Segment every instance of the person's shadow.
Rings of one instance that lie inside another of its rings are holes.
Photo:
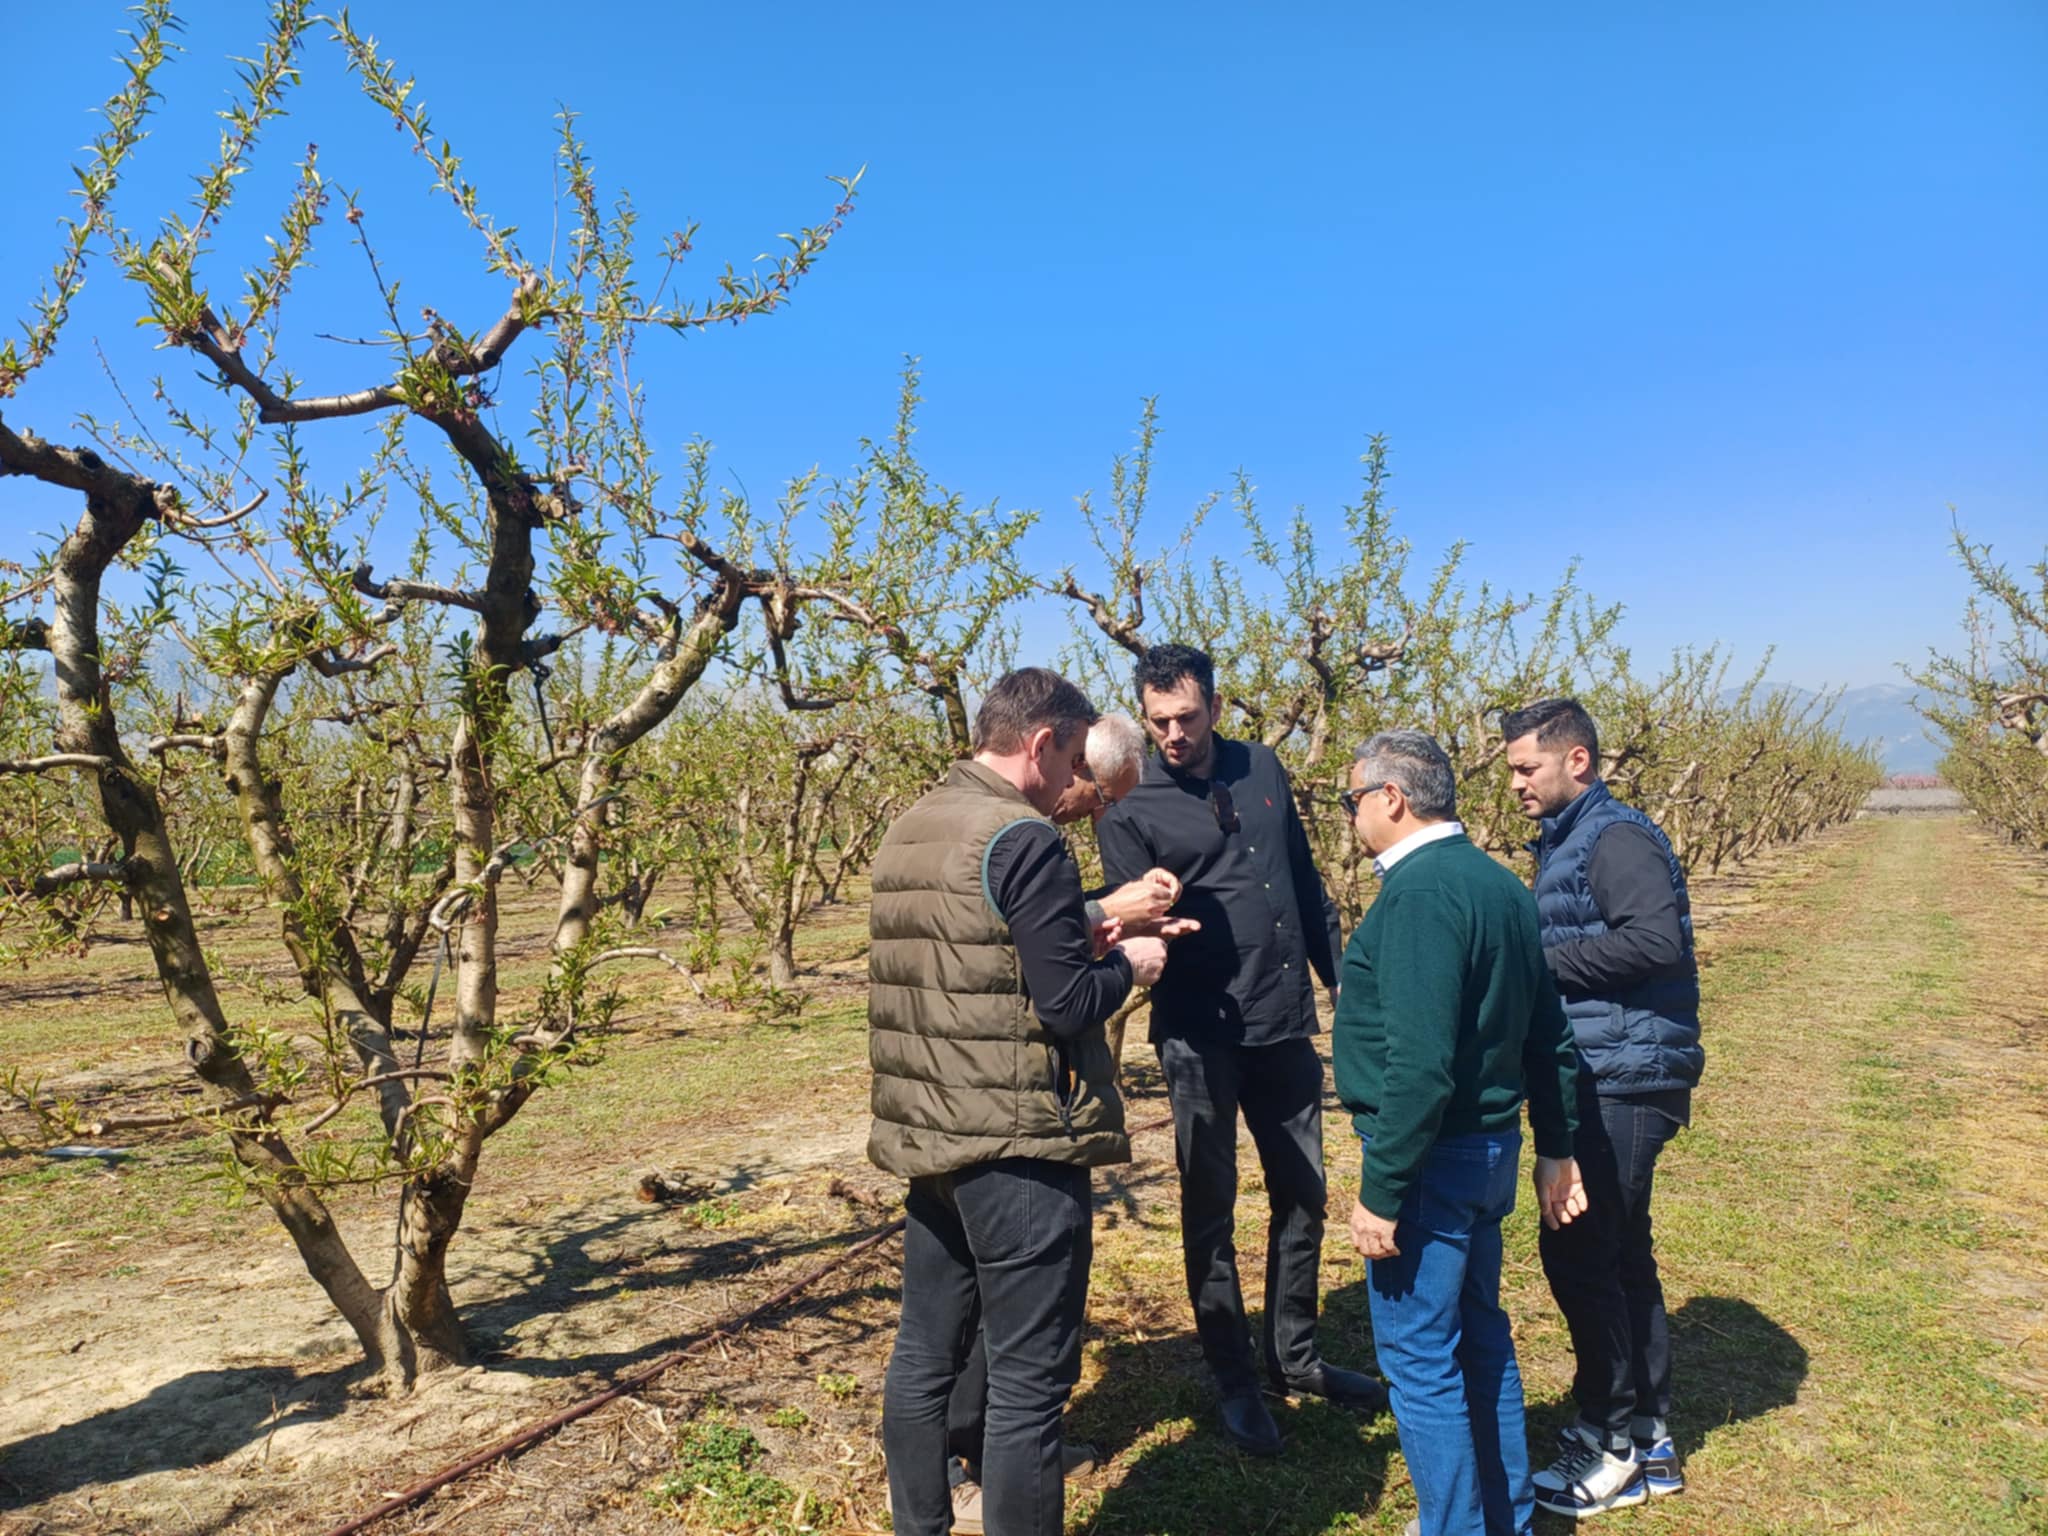
[[[1364,1417],[1306,1398],[1285,1405],[1269,1400],[1288,1445],[1279,1458],[1253,1458],[1236,1451],[1216,1425],[1214,1389],[1193,1333],[1177,1332],[1116,1338],[1100,1353],[1100,1374],[1073,1398],[1067,1435],[1120,1460],[1118,1484],[1104,1492],[1083,1527],[1096,1536],[1317,1536],[1350,1515],[1376,1508],[1386,1485],[1389,1459],[1398,1447],[1393,1418],[1384,1411]],[[1329,1359],[1371,1370],[1370,1347],[1361,1348],[1358,1333],[1363,1297],[1327,1296],[1320,1333]],[[1083,1483],[1069,1486],[1069,1512],[1090,1496]],[[1255,1337],[1260,1318],[1254,1309],[1250,1318]]]
[[[1289,1443],[1283,1455],[1266,1461],[1238,1454],[1215,1426],[1215,1395],[1194,1336],[1178,1330],[1153,1336],[1117,1337],[1102,1350],[1098,1377],[1076,1394],[1069,1414],[1067,1435],[1120,1460],[1121,1481],[1103,1493],[1085,1527],[1094,1536],[1315,1536],[1347,1516],[1367,1515],[1380,1504],[1398,1442],[1394,1419],[1385,1411],[1367,1419],[1306,1398],[1274,1410]],[[1723,1426],[1763,1416],[1794,1402],[1808,1370],[1808,1352],[1785,1329],[1744,1299],[1698,1295],[1670,1314],[1678,1411],[1671,1428],[1681,1457],[1691,1457]],[[1376,1371],[1363,1281],[1325,1293],[1318,1331],[1326,1356],[1340,1365]],[[1577,1415],[1569,1394],[1527,1407],[1532,1466],[1547,1465],[1556,1433]],[[1069,1511],[1090,1494],[1079,1483],[1069,1488]],[[1562,1530],[1572,1525],[1538,1513],[1544,1529]]]
[[[1808,1352],[1790,1333],[1746,1299],[1701,1294],[1669,1313],[1673,1360],[1674,1414],[1669,1427],[1682,1461],[1693,1456],[1723,1427],[1768,1415],[1795,1402],[1809,1367]],[[1528,1405],[1533,1465],[1547,1465],[1558,1432],[1577,1419],[1576,1403],[1566,1394],[1544,1405]],[[1573,1521],[1558,1519],[1546,1528],[1562,1531],[1574,1528]],[[1538,1512],[1540,1522],[1553,1519]]]

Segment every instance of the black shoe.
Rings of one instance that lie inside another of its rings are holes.
[[[1283,1450],[1284,1442],[1279,1427],[1257,1391],[1248,1390],[1224,1396],[1219,1405],[1220,1424],[1227,1438],[1246,1453],[1257,1456],[1275,1456]]]
[[[1371,1375],[1323,1364],[1300,1376],[1287,1378],[1275,1374],[1269,1377],[1275,1394],[1320,1396],[1337,1407],[1365,1414],[1375,1414],[1387,1405],[1388,1395],[1383,1382]]]

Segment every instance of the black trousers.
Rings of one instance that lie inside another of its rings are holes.
[[[1000,1536],[1061,1536],[1064,1506],[1061,1448],[1062,1413],[1079,1374],[1081,1329],[1092,1249],[1090,1177],[1086,1168],[1035,1159],[1000,1160],[910,1182],[906,1211],[901,1319],[884,1389],[883,1435],[895,1530],[905,1536],[945,1536],[951,1527],[947,1404],[979,1330],[987,1351],[987,1409],[981,1467],[986,1528]]]
[[[1539,1249],[1545,1274],[1568,1327],[1577,1360],[1573,1392],[1582,1422],[1614,1439],[1633,1432],[1646,1435],[1649,1421],[1667,1419],[1671,1406],[1671,1350],[1665,1302],[1653,1250],[1651,1203],[1656,1157],[1682,1126],[1689,1096],[1682,1093],[1634,1097],[1597,1095],[1591,1075],[1581,1072],[1575,1152],[1586,1187],[1588,1211],[1560,1229],[1539,1231]]]
[[[1321,1125],[1322,1065],[1311,1041],[1304,1038],[1264,1045],[1204,1044],[1168,1037],[1157,1045],[1174,1118],[1187,1284],[1206,1361],[1225,1396],[1258,1389],[1258,1374],[1239,1282],[1234,1239],[1239,1111],[1257,1146],[1271,1209],[1266,1268],[1263,1362],[1269,1374],[1295,1379],[1320,1366],[1315,1336],[1326,1197]]]

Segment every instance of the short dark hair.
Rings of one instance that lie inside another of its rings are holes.
[[[991,687],[979,705],[974,726],[973,751],[1004,754],[1016,751],[1040,728],[1052,727],[1056,743],[1064,746],[1096,721],[1098,713],[1083,691],[1063,677],[1045,668],[1025,667],[1006,674]]]
[[[1214,701],[1214,669],[1210,656],[1202,650],[1177,644],[1151,646],[1139,659],[1135,669],[1136,700],[1142,706],[1146,690],[1172,692],[1184,678],[1194,678],[1205,702]]]
[[[1590,715],[1575,698],[1554,698],[1538,701],[1520,709],[1503,712],[1501,722],[1504,740],[1511,742],[1534,732],[1539,745],[1547,748],[1584,746],[1596,768],[1601,758],[1596,727]]]

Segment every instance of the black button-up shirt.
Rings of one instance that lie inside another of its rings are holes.
[[[1316,869],[1285,771],[1270,748],[1215,737],[1211,780],[1174,773],[1156,753],[1148,757],[1138,786],[1105,814],[1096,831],[1105,872],[1114,885],[1137,878],[1154,866],[1179,877],[1184,891],[1173,915],[1199,919],[1201,931],[1169,942],[1165,973],[1151,992],[1151,1038],[1258,1045],[1315,1034],[1314,978],[1337,986],[1342,945],[1338,915]],[[1215,786],[1222,785],[1238,825],[1226,831]]]

